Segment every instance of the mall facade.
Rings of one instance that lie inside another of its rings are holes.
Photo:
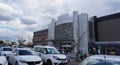
[[[88,17],[88,14],[84,13],[79,14],[77,11],[74,11],[72,16],[71,16],[68,14],[64,14],[60,16],[57,17],[57,19],[52,19],[52,22],[50,23],[48,28],[46,32],[47,32],[47,45],[55,46],[58,50],[63,51],[67,52],[65,53],[73,52],[75,53],[79,51],[83,51],[84,54],[90,54],[93,52],[93,48],[94,50],[97,54],[99,49],[99,53],[103,54],[107,54],[108,53],[112,50],[118,53],[120,48],[120,27],[120,13],[117,13],[109,15],[99,17],[95,16],[91,17]],[[37,45],[41,45],[40,43]]]

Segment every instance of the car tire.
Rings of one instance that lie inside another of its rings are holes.
[[[18,62],[16,60],[15,65],[18,65]]]
[[[47,63],[47,65],[52,65],[52,64],[51,60],[48,60]]]

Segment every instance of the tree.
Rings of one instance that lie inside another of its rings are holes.
[[[27,46],[25,44],[26,40],[22,39],[20,39],[18,40],[19,46]]]
[[[17,43],[12,41],[11,44],[12,45],[17,45]]]
[[[80,33],[76,34],[78,35],[77,40],[75,40],[75,45],[77,48],[77,54],[76,52],[77,56],[76,60],[79,60],[80,56],[79,58],[80,50],[80,42],[82,38],[84,35],[84,34],[88,33],[86,31],[84,32],[80,35]]]
[[[29,43],[28,45],[27,43],[27,47],[33,47],[33,43]]]
[[[0,44],[4,44],[4,41],[2,40],[0,40]]]

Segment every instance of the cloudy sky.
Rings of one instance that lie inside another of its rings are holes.
[[[21,37],[26,38],[24,39],[31,38],[32,38],[33,34],[33,32],[39,30],[47,28],[49,23],[50,23],[52,18],[56,18],[59,15],[66,13],[71,13],[76,10],[80,12],[78,13],[89,13],[90,16],[95,16],[93,15],[102,16],[109,14],[120,12],[120,0],[0,0],[0,39],[16,40],[17,39]]]

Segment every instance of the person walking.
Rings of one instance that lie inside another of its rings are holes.
[[[80,51],[80,59],[83,60],[84,59],[83,56],[83,51]]]

